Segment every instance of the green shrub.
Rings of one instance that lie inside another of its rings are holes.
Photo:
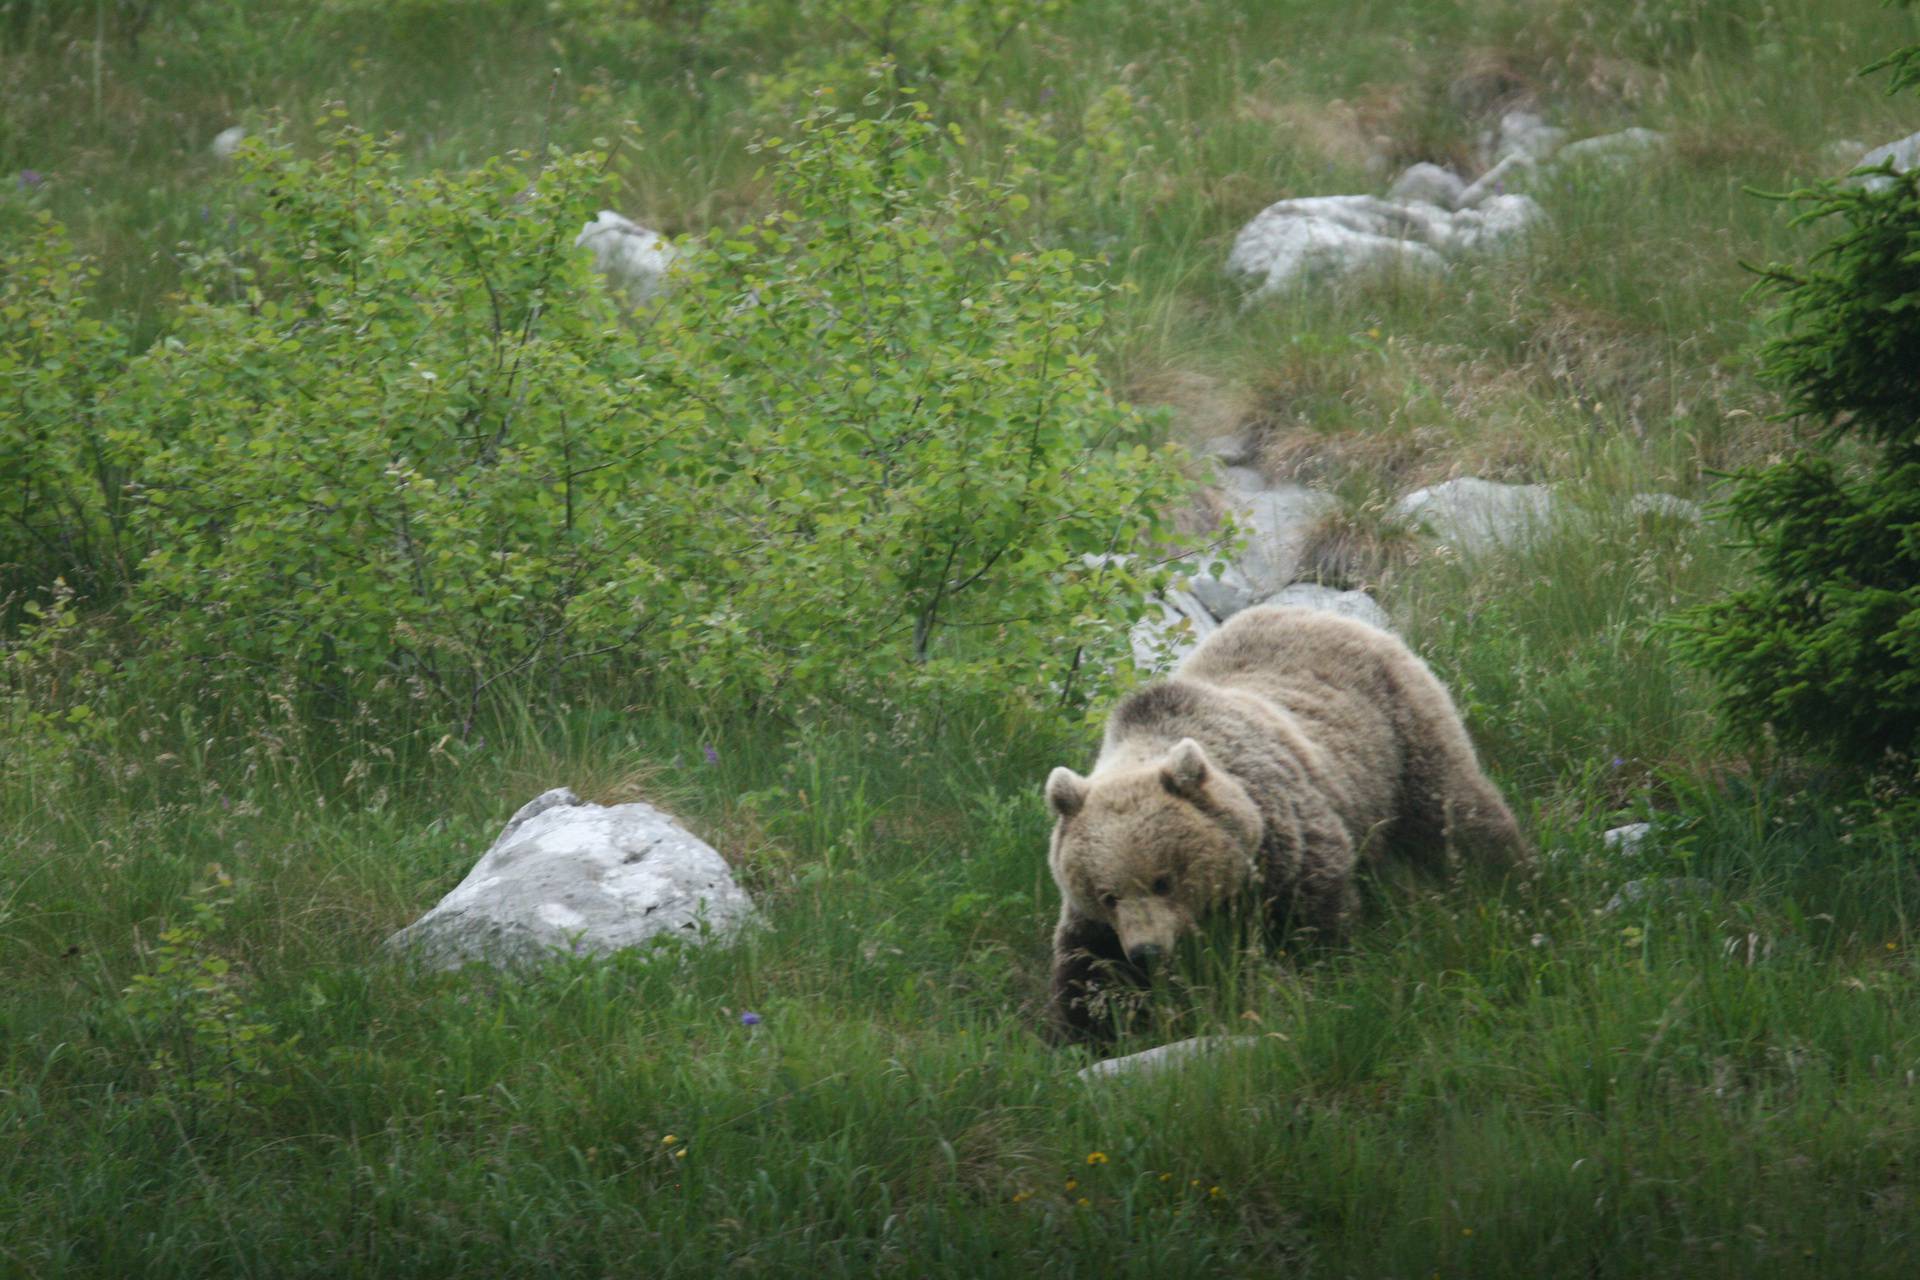
[[[166,339],[136,361],[112,398],[119,445],[136,473],[136,527],[149,549],[132,589],[129,619],[149,643],[141,661],[147,675],[287,690],[336,712],[414,704],[431,724],[470,722],[488,688],[509,674],[566,662],[583,643],[568,626],[567,607],[633,535],[625,522],[646,488],[646,455],[656,440],[648,418],[631,410],[639,353],[610,302],[591,288],[569,235],[596,187],[595,157],[556,158],[531,180],[518,164],[497,160],[464,175],[404,179],[394,150],[344,125],[315,160],[273,147],[251,152],[245,170],[259,203],[243,235],[252,256],[186,302]]]
[[[774,158],[777,212],[708,247],[688,247],[666,299],[624,317],[624,294],[593,282],[571,237],[598,199],[605,156],[509,157],[460,175],[405,176],[395,150],[339,121],[318,157],[267,144],[242,149],[242,253],[207,253],[165,339],[132,362],[99,399],[114,459],[128,472],[129,536],[141,549],[124,601],[139,685],[215,697],[225,688],[281,707],[441,731],[470,729],[493,693],[630,670],[733,695],[879,700],[895,705],[942,690],[1056,696],[1083,666],[1120,663],[1156,557],[1179,550],[1164,522],[1183,486],[1177,455],[1148,448],[1152,424],[1105,393],[1093,357],[1108,289],[1070,254],[1010,246],[1004,229],[1024,198],[1010,189],[954,180],[945,137],[914,111],[869,120],[823,112],[765,148]]]
[[[1841,229],[1806,267],[1767,267],[1762,287],[1782,296],[1776,334],[1763,351],[1764,371],[1785,393],[1788,415],[1818,419],[1829,428],[1819,447],[1738,475],[1728,507],[1755,559],[1754,583],[1682,619],[1681,651],[1720,681],[1723,707],[1736,730],[1757,737],[1769,729],[1789,745],[1844,761],[1869,764],[1920,750],[1920,171],[1896,174],[1887,168],[1869,182],[1825,183],[1797,196],[1808,204],[1799,221],[1837,220]]]
[[[696,682],[766,691],[896,693],[940,684],[1030,691],[1066,684],[1077,664],[1117,662],[1148,575],[1114,557],[1176,544],[1164,522],[1184,487],[1175,454],[1148,449],[1149,423],[1104,391],[1093,356],[1108,287],[1069,253],[1010,247],[1004,231],[1026,200],[1011,188],[953,180],[941,134],[916,110],[866,120],[824,109],[801,121],[797,137],[771,140],[779,211],[699,254],[646,338],[660,413],[672,415],[670,471],[688,502],[670,546],[681,558],[678,576],[653,548],[631,560],[628,584],[599,598],[618,612],[664,595],[675,622],[666,639]]]
[[[95,273],[75,255],[62,230],[42,216],[34,231],[18,245],[0,247],[0,601],[13,589],[38,589],[61,575],[90,590],[121,576],[121,474],[112,461],[100,418],[101,394],[123,367],[127,343],[117,327],[93,314],[91,290]]]

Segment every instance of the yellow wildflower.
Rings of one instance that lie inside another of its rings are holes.
[[[1086,1164],[1090,1166],[1109,1164],[1109,1159],[1105,1152],[1099,1151],[1090,1152],[1086,1157]]]
[[[1080,1185],[1076,1179],[1070,1178],[1066,1180],[1064,1189],[1068,1192],[1074,1191]]]

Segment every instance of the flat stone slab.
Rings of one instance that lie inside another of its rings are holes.
[[[1302,607],[1316,609],[1361,621],[1384,631],[1392,631],[1390,620],[1384,609],[1366,592],[1361,590],[1342,591],[1314,583],[1296,583],[1285,588],[1259,603],[1266,605]]]
[[[1555,508],[1554,495],[1547,486],[1507,484],[1465,477],[1411,492],[1396,503],[1395,514],[1427,528],[1437,538],[1470,553],[1523,546],[1548,530]]]
[[[407,952],[433,968],[452,969],[475,962],[513,967],[562,955],[607,954],[669,935],[695,942],[729,938],[754,917],[754,905],[717,852],[679,826],[670,815],[644,802],[609,806],[582,803],[570,789],[558,788],[543,794],[518,810],[464,880],[430,911],[386,940],[390,949]]]
[[[1251,1035],[1199,1037],[1158,1046],[1136,1053],[1094,1063],[1076,1072],[1078,1080],[1088,1083],[1104,1079],[1135,1078],[1155,1074],[1184,1065],[1199,1057],[1246,1049],[1259,1043],[1262,1037]]]

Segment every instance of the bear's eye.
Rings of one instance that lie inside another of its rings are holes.
[[[1110,911],[1114,910],[1117,906],[1118,899],[1116,895],[1112,893],[1106,893],[1101,896],[1100,900],[1103,906]]]
[[[1172,884],[1171,877],[1167,875],[1162,875],[1155,879],[1152,885],[1152,893],[1163,896],[1171,892]]]

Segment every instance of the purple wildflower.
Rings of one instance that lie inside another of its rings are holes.
[[[40,186],[44,183],[45,177],[41,172],[33,169],[24,169],[19,172],[17,179],[19,187],[23,190],[31,190]]]
[[[703,752],[706,763],[710,766],[717,766],[719,759],[719,755],[715,747],[710,744],[703,744]]]
[[[1625,762],[1622,757],[1616,756],[1612,758],[1611,767],[1615,769],[1621,768]]]
[[[759,1025],[762,1020],[761,1016],[754,1012],[746,1011],[739,1014],[739,1020],[743,1026],[752,1027]]]

